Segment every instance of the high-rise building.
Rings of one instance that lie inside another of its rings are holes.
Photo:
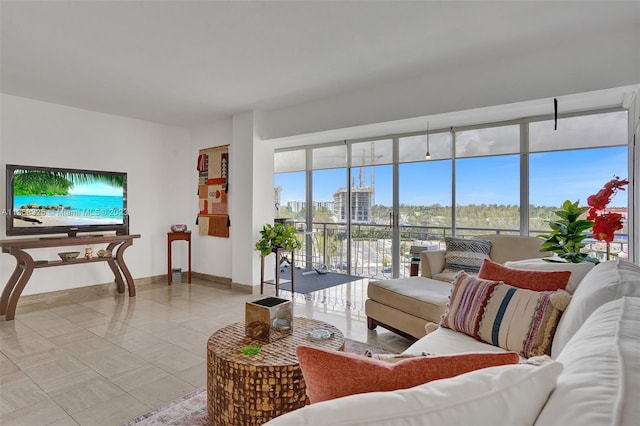
[[[351,189],[351,221],[355,223],[367,223],[371,221],[371,217],[373,193],[373,188],[369,187],[356,187]],[[346,221],[347,197],[347,188],[341,188],[334,193],[333,210],[337,220],[340,221]]]

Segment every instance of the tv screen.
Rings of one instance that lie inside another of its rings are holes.
[[[78,232],[107,231],[114,231],[119,234],[128,234],[127,191],[127,173],[116,172],[15,165],[6,165],[7,206],[6,213],[6,232],[7,236],[64,233],[74,237]]]

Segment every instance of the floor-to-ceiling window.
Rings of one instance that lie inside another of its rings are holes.
[[[305,216],[306,198],[307,191],[306,184],[306,173],[305,150],[294,150],[274,153],[274,169],[276,173],[274,175],[274,216],[278,219],[288,219],[303,220]]]
[[[425,247],[431,249],[439,249],[445,237],[452,234],[452,132],[446,131],[438,133],[430,134],[428,145],[426,135],[412,135],[398,138],[399,163],[398,170],[399,221],[400,241],[400,265],[399,276],[408,276],[410,272],[411,246]],[[430,159],[425,158],[428,150]]]
[[[347,146],[343,144],[332,146],[312,149],[311,193],[309,197],[313,206],[311,218],[312,224],[310,228],[312,233],[306,237],[311,242],[313,249],[311,256],[313,266],[325,265],[331,269],[343,272],[348,271],[347,218],[347,205],[342,194],[347,189]]]
[[[303,186],[306,178],[312,182],[303,198],[313,205],[312,213],[296,217],[310,230],[314,263],[325,263],[333,269],[373,277],[406,276],[409,270],[409,248],[413,245],[442,249],[444,237],[450,235],[465,236],[489,233],[536,235],[548,231],[548,221],[566,198],[586,206],[586,197],[597,192],[613,176],[628,177],[627,111],[602,111],[561,116],[557,123],[552,119],[532,117],[513,121],[430,131],[430,137],[417,133],[315,146],[286,151],[288,163],[300,164],[300,158],[314,158],[306,163],[307,173],[276,167],[276,184],[282,186],[281,195],[283,201],[287,186],[281,183],[281,177],[298,175],[298,184],[289,183],[290,188]],[[628,238],[629,229],[626,225],[616,236],[613,252],[623,256],[629,251]],[[621,193],[610,206],[625,215],[628,209],[626,193]],[[598,251],[602,248],[593,240],[589,242],[591,250]],[[298,160],[289,162],[293,151]]]
[[[390,276],[392,272],[393,242],[393,229],[391,216],[394,208],[393,197],[393,139],[384,139],[355,142],[350,145],[351,152],[350,159],[350,198],[351,222],[350,231],[352,273],[362,276],[377,277],[381,278],[385,275]]]
[[[483,233],[520,233],[520,126],[516,124],[457,131],[455,134],[455,188],[456,194],[455,223],[456,235],[461,236]]]
[[[530,234],[534,235],[548,232],[547,222],[556,218],[553,212],[566,200],[579,201],[579,205],[584,206],[588,196],[596,193],[607,182],[615,176],[628,178],[627,113],[623,111],[571,117],[560,119],[555,127],[553,120],[533,121],[529,126],[529,222]],[[616,238],[611,247],[614,254],[628,255],[628,226],[625,221],[623,229],[616,233]],[[628,199],[625,192],[612,199],[611,207],[619,211],[626,217],[628,212]],[[606,249],[603,244],[588,240],[595,252],[602,252]]]

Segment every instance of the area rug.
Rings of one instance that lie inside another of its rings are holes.
[[[294,269],[295,279],[295,293],[306,294],[333,287],[338,285],[363,279],[363,277],[344,274],[331,272],[327,272],[323,274],[319,274],[315,270],[299,269]],[[278,287],[283,290],[291,291],[291,267],[284,267],[280,274],[281,283]],[[290,282],[282,283],[282,280],[286,280]]]
[[[206,388],[203,387],[171,402],[161,407],[151,411],[130,421],[122,426],[211,426],[215,424],[209,420],[207,409],[207,395]],[[388,354],[392,352],[384,348],[345,338],[345,352],[364,354],[368,349],[371,353],[378,354]]]

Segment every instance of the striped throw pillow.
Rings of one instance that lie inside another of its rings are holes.
[[[445,261],[445,267],[443,273],[454,273],[458,271],[463,270],[468,273],[478,273],[484,259],[489,259],[489,255],[492,243],[488,240],[472,239],[467,239],[451,237],[445,237],[446,246]]]
[[[549,354],[556,327],[563,312],[572,298],[565,290],[539,292],[513,287],[502,282],[480,279],[461,272],[454,283],[447,309],[441,320],[441,326],[466,334],[486,343],[516,352],[525,357]]]

